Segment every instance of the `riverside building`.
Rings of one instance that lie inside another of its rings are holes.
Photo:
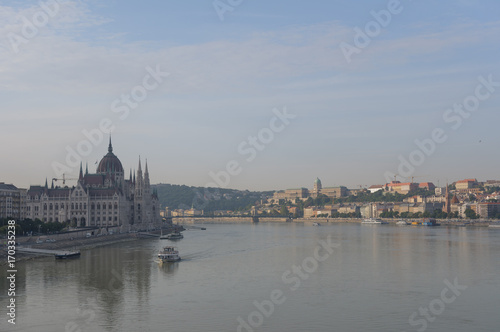
[[[100,161],[95,173],[88,173],[88,165],[84,174],[81,164],[79,176],[76,186],[70,187],[54,187],[53,181],[50,189],[46,179],[45,186],[31,186],[27,192],[26,203],[26,217],[32,219],[39,219],[45,222],[71,222],[73,226],[81,227],[88,226],[104,227],[109,226],[125,226],[127,230],[132,229],[147,229],[159,227],[161,222],[159,203],[157,193],[151,191],[147,161],[145,165],[145,170],[143,175],[140,157],[137,172],[132,175],[131,169],[129,179],[125,180],[123,165],[114,153],[110,138],[108,152]]]

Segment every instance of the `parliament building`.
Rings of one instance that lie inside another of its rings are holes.
[[[133,174],[131,169],[129,179],[125,181],[124,170],[120,161],[114,153],[110,138],[108,152],[99,163],[95,174],[88,173],[88,165],[84,173],[81,164],[78,181],[75,187],[54,187],[54,183],[49,187],[46,179],[45,186],[31,186],[27,192],[26,203],[26,218],[37,219],[47,222],[69,222],[76,227],[94,226],[99,227],[124,226],[124,230],[136,229],[140,230],[156,228],[161,225],[160,209],[157,194],[151,191],[147,161],[145,165],[145,170],[143,175],[140,157],[137,172]]]

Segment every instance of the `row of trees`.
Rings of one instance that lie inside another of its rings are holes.
[[[52,233],[61,231],[68,226],[68,223],[50,222],[43,222],[38,219],[33,220],[31,219],[26,219],[24,220],[16,220],[16,235],[26,235],[30,233],[35,234],[35,233],[44,234]],[[0,234],[7,234],[8,224],[9,218],[0,218]]]

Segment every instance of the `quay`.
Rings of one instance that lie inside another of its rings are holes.
[[[56,257],[70,257],[75,256],[80,252],[74,251],[61,250],[43,249],[24,247],[19,247],[16,249],[18,252],[29,253],[39,255],[45,255],[49,256],[53,255]]]

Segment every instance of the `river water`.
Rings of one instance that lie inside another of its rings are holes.
[[[150,239],[134,241],[83,251],[80,258],[64,261],[47,258],[17,263],[16,288],[16,325],[7,322],[6,308],[9,300],[7,296],[6,265],[2,266],[0,331],[52,332],[61,331],[141,331],[376,331],[498,331],[500,327],[500,229],[397,226],[393,225],[327,224],[319,226],[289,223],[232,224],[206,224],[207,230],[186,230],[183,239],[175,243],[183,259],[178,263],[159,265],[155,256],[162,245],[172,244],[167,240]]]

